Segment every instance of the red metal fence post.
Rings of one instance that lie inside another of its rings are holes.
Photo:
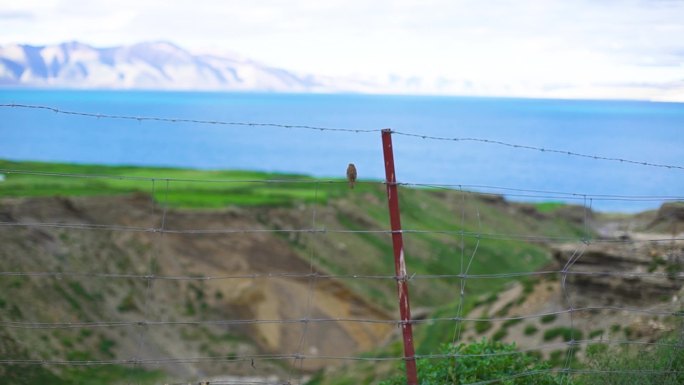
[[[385,166],[387,191],[394,255],[399,301],[404,348],[404,352],[407,380],[407,385],[418,385],[418,380],[417,375],[410,310],[407,279],[407,275],[403,245],[403,237],[401,227],[399,206],[395,172],[394,161],[390,129],[383,129],[382,134],[383,150]]]

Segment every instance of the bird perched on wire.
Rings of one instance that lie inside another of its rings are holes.
[[[350,188],[353,189],[356,182],[357,176],[357,171],[355,165],[352,163],[350,163],[347,168],[347,169],[346,173]]]

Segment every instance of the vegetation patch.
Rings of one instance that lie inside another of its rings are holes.
[[[137,384],[142,385],[159,383],[166,377],[161,370],[149,370],[141,368],[120,366],[121,365],[106,365],[81,368],[67,368],[59,375],[59,379],[55,382],[47,382],[44,384],[67,385],[118,385]]]
[[[121,312],[127,312],[138,311],[139,309],[135,301],[134,291],[130,291],[121,301],[117,307],[117,310]]]
[[[484,305],[493,304],[498,298],[498,293],[491,293],[485,297],[475,302],[474,306],[476,307]]]
[[[91,295],[78,281],[69,281],[68,284],[73,293],[82,298],[86,299],[90,301],[94,301],[96,299],[95,296]]]
[[[526,277],[525,278],[521,280],[521,282],[523,286],[523,296],[526,296],[530,294],[534,291],[534,288],[537,283],[537,279]]]
[[[499,317],[503,317],[506,315],[507,315],[511,308],[514,304],[514,302],[509,302],[498,311],[497,311],[495,315]]]
[[[564,362],[567,354],[565,350],[555,350],[550,353],[549,358],[549,362],[551,366],[556,367],[561,366]]]
[[[523,330],[524,335],[529,336],[533,335],[537,333],[539,329],[534,325],[530,324],[529,324],[525,326],[524,331]]]
[[[116,342],[110,339],[105,337],[101,337],[98,345],[99,349],[100,352],[105,356],[109,358],[113,358],[115,356],[111,349],[115,346],[116,346]]]
[[[589,333],[589,338],[591,339],[595,338],[604,334],[604,330],[602,329],[596,329],[598,330],[594,330]]]
[[[562,378],[558,375],[545,371],[551,367],[548,363],[538,360],[536,357],[517,351],[515,344],[507,344],[482,340],[482,341],[470,344],[448,345],[441,346],[440,354],[447,355],[447,359],[425,359],[417,361],[418,374],[421,385],[485,383],[522,384],[553,385],[561,384]],[[380,383],[382,385],[406,385],[406,377],[398,376]],[[516,379],[511,377],[513,373],[536,373]]]
[[[534,206],[537,210],[538,211],[544,213],[548,213],[553,212],[562,207],[566,206],[568,204],[561,202],[550,201],[548,202],[543,202],[535,203]]]
[[[491,329],[492,325],[492,321],[479,321],[475,322],[475,329],[478,334],[482,334]]]
[[[510,319],[505,321],[502,326],[502,327],[507,328],[515,325],[522,322],[524,320],[521,318],[513,318],[515,319]]]
[[[0,160],[0,168],[17,170],[40,171],[43,175],[16,174],[7,174],[0,189],[0,197],[43,196],[88,196],[129,194],[135,192],[149,193],[159,202],[164,202],[174,207],[203,208],[216,208],[230,206],[288,206],[295,202],[324,202],[332,196],[338,196],[347,192],[346,184],[329,181],[320,181],[320,185],[327,183],[326,188],[313,189],[314,178],[301,175],[242,171],[230,171],[196,170],[154,167],[111,166],[34,162],[19,162]],[[93,175],[92,178],[73,178],[52,176],[48,173]],[[292,182],[271,184],[266,189],[264,182],[275,179]],[[156,179],[154,186],[151,177]],[[213,182],[201,182],[208,179]]]
[[[606,344],[593,344],[588,346],[586,352],[587,359],[584,366],[593,373],[577,376],[574,382],[578,385],[621,385],[625,384],[648,385],[675,385],[684,384],[684,351],[676,338],[668,338],[660,341],[658,345],[651,347],[646,347],[638,345],[628,345],[620,347],[611,347]]]
[[[499,330],[492,335],[492,340],[495,341],[499,341],[506,337],[508,333],[506,329],[504,328],[500,328]]]
[[[65,299],[69,304],[72,308],[80,313],[82,309],[81,304],[78,299],[77,299],[65,290],[61,285],[55,283],[54,287],[55,291],[61,295],[61,297]]]
[[[545,331],[543,337],[544,341],[550,341],[556,338],[561,335],[564,341],[581,340],[583,335],[582,331],[578,329],[574,328],[564,327],[555,327],[557,328],[552,328]]]

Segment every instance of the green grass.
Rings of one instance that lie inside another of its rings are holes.
[[[587,357],[586,368],[595,372],[590,374],[577,376],[575,384],[580,385],[620,385],[624,384],[637,385],[671,385],[684,383],[684,350],[677,338],[667,338],[660,341],[661,345],[652,347],[634,346],[612,347],[606,344],[591,344],[587,349]]]
[[[575,328],[563,327],[557,327],[555,328],[547,329],[544,333],[543,337],[544,341],[550,341],[554,339],[559,336],[562,336],[563,340],[567,342],[573,340],[582,340],[583,334],[581,330]]]
[[[551,201],[547,202],[544,202],[534,203],[535,208],[540,212],[545,213],[549,213],[567,205],[566,203],[560,202]]]
[[[604,334],[604,330],[602,329],[595,329],[597,330],[592,330],[589,334],[589,339],[593,339]]]
[[[659,341],[660,346],[633,346],[613,347],[607,344],[592,344],[587,346],[585,359],[580,361],[575,358],[578,349],[573,349],[570,353],[570,367],[581,371],[570,376],[546,371],[551,368],[560,368],[565,366],[569,352],[563,349],[550,352],[548,359],[544,359],[540,351],[519,352],[514,344],[483,340],[467,344],[451,344],[443,345],[438,352],[447,358],[424,359],[417,361],[418,376],[421,385],[433,385],[483,383],[514,385],[551,385],[555,384],[576,385],[672,385],[684,383],[684,350],[678,339],[668,338]],[[336,376],[330,381],[322,371],[305,385],[344,384],[371,384],[370,380],[354,382],[352,377]],[[389,379],[382,380],[381,385],[395,385],[406,384],[403,365],[399,364]],[[529,373],[529,376],[515,376],[522,373]],[[363,371],[370,372],[365,366]]]
[[[518,351],[515,345],[492,341],[484,340],[468,344],[444,345],[440,352],[449,358],[429,360],[418,360],[417,365],[418,377],[421,385],[463,384],[476,383],[495,383],[515,385],[556,385],[565,383],[561,375],[543,372],[551,366],[546,362],[540,360],[533,356]],[[395,385],[406,384],[405,376],[400,375],[379,383],[383,385]],[[515,378],[512,374],[525,372],[536,373],[533,375]]]
[[[504,328],[508,328],[519,323],[523,322],[523,319],[519,318],[517,319],[511,319],[504,322],[502,326]]]
[[[475,322],[475,329],[478,334],[480,334],[484,333],[490,329],[491,329],[492,325],[493,324],[489,321],[478,321],[480,322]]]
[[[524,335],[529,336],[533,335],[537,333],[539,329],[534,325],[530,324],[527,324],[524,329]]]
[[[197,170],[155,167],[109,166],[35,162],[19,162],[0,160],[0,169],[36,172],[42,175],[3,172],[5,180],[0,183],[0,197],[74,196],[120,195],[135,192],[143,192],[153,195],[158,202],[167,202],[174,207],[201,208],[216,208],[230,206],[261,206],[288,205],[295,201],[310,202],[315,201],[323,202],[331,197],[327,194],[341,195],[347,186],[343,184],[334,184],[333,188],[320,188],[317,193],[313,178],[300,175],[266,173],[262,172]],[[88,178],[47,175],[46,174],[60,174],[88,175]],[[288,183],[264,183],[276,179]],[[166,179],[183,179],[183,181],[172,180],[167,183]],[[205,182],[211,180],[217,182]]]
[[[508,334],[506,329],[504,328],[502,328],[500,329],[492,335],[492,340],[495,341],[499,341],[506,337],[507,335]]]
[[[81,369],[77,368],[67,368],[60,377],[62,384],[79,385],[95,385],[138,384],[150,384],[159,383],[166,376],[159,370],[153,371],[140,368],[134,368],[115,365],[110,366],[90,367]]]

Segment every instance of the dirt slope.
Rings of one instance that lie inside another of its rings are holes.
[[[346,362],[334,359],[276,360],[233,360],[250,355],[281,355],[358,356],[369,351],[380,352],[397,337],[391,324],[351,322],[337,319],[398,320],[391,244],[388,229],[384,187],[371,184],[334,198],[276,206],[248,206],[217,209],[165,208],[145,194],[58,197],[2,198],[0,204],[0,272],[64,272],[50,275],[5,275],[0,277],[0,318],[8,352],[22,351],[21,358],[79,361],[121,359],[126,365],[143,358],[146,368],[159,367],[176,380],[235,376],[286,379],[292,377],[292,363],[305,373]],[[509,202],[498,196],[456,191],[400,188],[403,227],[417,231],[404,235],[408,270],[419,275],[457,274],[462,261],[475,254],[469,272],[473,274],[535,270],[552,259],[546,243],[494,237],[479,237],[479,233],[569,237],[584,233],[585,209],[564,206],[553,211],[541,212],[534,205]],[[455,302],[460,281],[452,277],[412,280],[411,285],[412,306],[425,316]],[[501,289],[504,280],[470,280],[468,286],[468,297]],[[425,353],[443,341],[442,333],[451,335],[451,325],[429,333],[432,340],[421,344]],[[62,323],[64,327],[25,329],[35,322]],[[345,231],[293,232],[279,230],[313,228]],[[106,322],[92,327],[69,327],[68,323]],[[303,323],[305,318],[333,318],[331,322]],[[12,226],[17,223],[53,223],[59,226]],[[343,279],[321,278],[319,274],[348,275]],[[383,276],[387,279],[361,279],[353,275]],[[203,358],[157,363],[153,360]],[[261,320],[257,322],[217,322],[227,320]],[[164,323],[146,326],[143,321],[160,321]],[[151,231],[163,226],[165,233]],[[459,236],[459,229],[470,235]]]
[[[139,231],[115,231],[95,228],[81,229],[77,226],[105,224],[146,229],[162,225],[170,230],[215,229],[265,229],[253,214],[236,209],[209,212],[169,210],[165,213],[144,194],[118,197],[3,199],[0,214],[3,222],[72,224],[74,228],[4,226],[0,232],[0,270],[28,272],[88,272],[102,274],[132,274],[156,276],[182,276],[213,277],[287,272],[294,274],[323,273],[310,265],[306,253],[299,253],[282,237],[274,233],[201,234],[158,233]],[[24,276],[2,278],[3,321],[38,322],[166,321],[265,320],[298,320],[304,318],[342,318],[389,319],[385,311],[360,297],[341,283],[328,278],[292,277],[196,280],[171,280],[116,277],[55,275],[50,277]],[[82,360],[153,358],[176,358],[257,354],[316,354],[332,356],[350,356],[382,343],[392,327],[384,324],[332,322],[305,325],[301,322],[217,325],[209,323],[202,324],[25,330],[14,328],[7,329],[12,340],[32,349],[31,358]],[[227,373],[249,374],[255,371],[250,362],[224,363],[190,363],[167,365],[164,369],[181,377]],[[260,374],[283,373],[283,365],[266,362],[258,369]],[[304,360],[303,369],[315,369],[329,363],[323,361]],[[306,326],[306,339],[299,343]]]
[[[524,285],[517,283],[474,309],[469,318],[501,318],[547,314],[549,315],[509,321],[495,321],[479,328],[473,321],[463,336],[470,340],[488,337],[516,343],[523,349],[537,349],[546,358],[563,361],[568,347],[561,345],[571,339],[584,342],[574,348],[581,358],[588,340],[603,340],[653,342],[665,334],[682,327],[677,316],[683,305],[684,289],[682,278],[684,267],[684,243],[681,239],[683,234],[670,234],[631,232],[623,229],[637,227],[624,222],[632,220],[644,222],[641,215],[633,218],[622,217],[620,223],[600,221],[594,224],[603,234],[602,242],[557,244],[553,246],[554,262],[542,270],[559,271],[568,266],[564,289],[562,284],[563,274],[548,274],[529,281]],[[555,347],[539,348],[555,343]],[[571,308],[576,309],[571,315],[567,310]]]

